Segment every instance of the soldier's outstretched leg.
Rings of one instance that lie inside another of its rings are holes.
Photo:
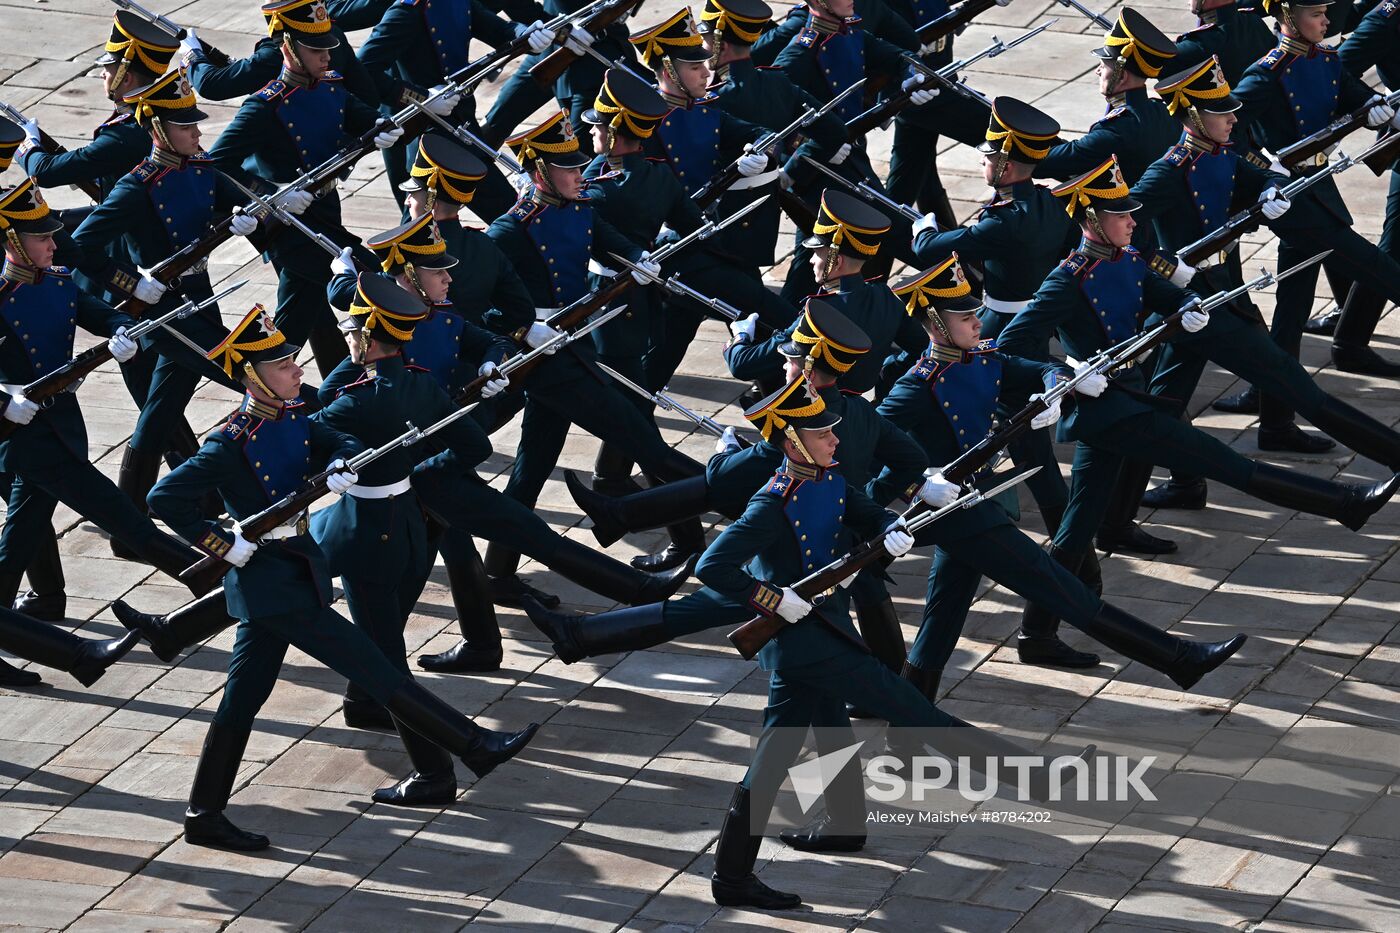
[[[18,593],[14,601],[14,609],[38,620],[50,622],[63,621],[66,617],[66,583],[55,532],[50,522],[44,531],[26,571],[29,588]]]
[[[609,496],[590,489],[574,471],[565,470],[565,484],[575,502],[593,522],[592,532],[596,540],[605,547],[614,543],[628,533],[667,526],[704,514],[708,509],[708,483],[704,475],[660,484],[626,496]]]
[[[125,628],[139,632],[158,659],[169,664],[185,649],[201,642],[236,624],[238,620],[228,615],[224,589],[220,587],[166,615],[144,613],[135,609],[123,600],[116,600],[112,605],[114,615]]]
[[[489,672],[500,669],[503,658],[501,635],[490,593],[490,583],[481,557],[471,536],[462,530],[443,527],[437,546],[443,558],[452,602],[457,615],[462,641],[446,651],[436,654],[419,656],[417,664],[425,670],[442,673],[466,673]]]
[[[184,839],[188,844],[234,851],[257,851],[268,848],[270,841],[267,836],[241,829],[231,822],[224,812],[228,804],[251,730],[251,725],[223,726],[216,717],[209,727],[197,767],[184,821]]]
[[[114,639],[88,639],[11,610],[0,608],[0,649],[29,661],[68,673],[85,686],[92,686],[110,666],[122,658],[141,638],[133,631]],[[40,682],[37,676],[0,662],[0,686],[25,686]],[[18,678],[22,683],[13,683],[6,675],[8,671],[31,676]]]

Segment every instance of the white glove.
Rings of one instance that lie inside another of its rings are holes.
[[[180,40],[179,44],[178,53],[182,57],[196,51],[203,51],[202,43],[198,37],[194,28],[190,27],[185,30],[186,34],[184,38]]]
[[[917,492],[917,497],[936,510],[954,502],[963,492],[959,486],[946,480],[943,476],[942,472],[936,469],[926,470],[924,482]]]
[[[1184,288],[1189,284],[1196,273],[1196,268],[1178,257],[1176,267],[1170,275],[1169,280],[1173,285]]]
[[[1042,412],[1032,418],[1030,425],[1032,430],[1037,430],[1045,428],[1059,421],[1061,417],[1061,409],[1060,400],[1057,399]],[[1031,401],[1043,398],[1043,394],[1031,395]]]
[[[151,306],[159,301],[168,289],[168,287],[151,276],[143,270],[141,276],[131,294],[139,301]]]
[[[799,622],[812,612],[813,607],[810,603],[803,599],[790,587],[783,587],[782,592],[782,598],[775,611],[779,617],[790,623]]]
[[[555,38],[554,34],[544,29],[542,21],[536,20],[527,26],[526,38],[528,43],[529,49],[532,54],[538,54],[549,48],[553,43]]]
[[[742,177],[750,177],[758,175],[765,171],[768,165],[768,158],[766,154],[750,152],[746,149],[745,153],[737,159],[737,170]]]
[[[1281,195],[1278,188],[1270,187],[1261,193],[1260,200],[1262,207],[1262,212],[1268,220],[1275,220],[1282,216],[1291,206],[1291,201]]]
[[[755,339],[758,319],[758,313],[753,314],[730,323],[729,328],[735,342],[746,341],[751,342]]]
[[[939,89],[935,87],[922,87],[925,79],[923,73],[917,73],[904,80],[900,88],[905,91],[913,91],[910,95],[910,103],[914,106],[920,106],[929,102],[939,95]]]
[[[280,201],[280,206],[293,215],[301,215],[314,202],[314,196],[309,192],[298,189],[287,193]]]
[[[595,37],[581,26],[573,26],[564,42],[564,48],[578,55],[584,55],[589,48],[596,42]]]
[[[997,5],[1003,7],[1007,7],[1011,2],[1011,0],[996,0]]]
[[[30,423],[39,409],[39,405],[22,396],[16,395],[11,397],[9,403],[5,408],[3,413],[4,419],[22,426]]]
[[[1392,120],[1396,115],[1395,109],[1385,102],[1383,98],[1374,99],[1368,110],[1366,120],[1367,126],[1373,128],[1378,127]]]
[[[1106,390],[1108,383],[1107,377],[1101,373],[1097,373],[1084,379],[1075,386],[1075,393],[1090,397],[1098,397]],[[1088,365],[1080,363],[1072,358],[1068,358],[1067,362],[1073,369],[1076,377],[1088,370]]]
[[[377,149],[383,150],[392,147],[403,135],[404,131],[402,127],[393,126],[377,134],[373,139],[373,143]]]
[[[1181,326],[1186,332],[1193,334],[1198,332],[1208,325],[1210,318],[1209,313],[1194,307],[1184,312],[1181,318]]]
[[[328,465],[327,469],[333,471],[327,478],[326,486],[329,491],[338,495],[344,495],[347,491],[358,483],[359,478],[357,473],[349,469],[344,459],[338,457]]]
[[[256,231],[258,224],[258,219],[239,210],[235,210],[230,219],[230,229],[235,236],[247,237]]]
[[[352,257],[354,252],[351,247],[344,247],[338,255],[331,260],[331,270],[334,275],[345,274],[355,275],[356,271]]]
[[[461,101],[461,95],[456,91],[452,91],[433,98],[425,104],[425,108],[432,114],[442,117],[449,116]],[[431,89],[430,96],[439,93],[446,85],[438,85]]]
[[[852,147],[851,143],[847,142],[840,146],[828,161],[831,166],[840,166],[846,161],[852,151]]]
[[[126,335],[127,327],[118,327],[108,342],[108,348],[114,358],[120,363],[126,363],[136,355],[138,348],[137,343]]]
[[[912,225],[912,233],[916,238],[923,230],[931,230],[938,233],[939,227],[935,214],[932,211],[923,216]]]
[[[560,332],[546,324],[539,322],[531,324],[524,338],[528,347],[536,349],[553,339],[560,336]],[[545,355],[551,355],[556,352],[556,348],[551,350]]]
[[[638,268],[630,270],[630,275],[637,284],[645,286],[653,283],[660,278],[661,268],[660,264],[650,260],[650,252],[644,251],[641,256],[634,263]]]
[[[478,377],[489,377],[481,391],[481,399],[488,399],[504,391],[509,386],[509,377],[500,371],[495,363],[489,361],[482,364],[478,371]]]
[[[36,120],[29,119],[20,124],[27,141],[37,144],[40,138],[40,130],[39,125]]]
[[[222,559],[235,567],[244,567],[259,547],[258,543],[244,538],[241,533],[241,527],[236,521],[232,529],[234,540],[230,548],[224,555]]]
[[[732,426],[725,428],[720,438],[716,442],[714,451],[718,454],[727,454],[739,450],[742,446],[738,440],[736,430]]]
[[[905,527],[904,521],[901,517],[886,531],[883,541],[884,548],[891,556],[897,558],[906,554],[913,548],[914,538]]]

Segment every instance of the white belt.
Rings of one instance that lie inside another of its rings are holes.
[[[614,277],[618,275],[617,272],[605,266],[595,259],[590,258],[587,265],[588,272],[603,277]]]
[[[408,492],[411,488],[411,478],[405,477],[399,481],[388,485],[376,486],[368,486],[360,484],[351,487],[347,492],[351,496],[362,499],[385,499]]]
[[[18,384],[0,384],[0,390],[13,397],[23,396],[26,386]]]
[[[309,522],[307,513],[303,511],[293,521],[277,526],[266,533],[258,540],[262,542],[282,540],[307,534],[309,529]]]
[[[1008,301],[997,299],[984,295],[983,302],[985,307],[997,313],[1013,315],[1020,312],[1029,304],[1029,300],[1013,301]]]
[[[728,190],[733,191],[752,189],[768,184],[778,179],[781,173],[779,169],[774,169],[752,176],[742,176],[730,186]]]
[[[536,321],[542,322],[546,321],[561,309],[558,307],[547,307],[543,308],[537,307],[535,310]]]

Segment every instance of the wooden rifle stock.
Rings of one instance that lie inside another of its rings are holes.
[[[1385,138],[1388,143],[1362,160],[1373,173],[1378,177],[1384,174],[1400,157],[1400,130],[1391,129]]]
[[[531,67],[530,74],[537,84],[545,88],[552,88],[556,80],[576,61],[582,56],[562,46]],[[602,32],[626,15],[636,5],[636,0],[618,0],[613,4],[604,8],[586,19],[581,25],[588,33],[596,38],[601,38]]]
[[[1207,257],[1227,251],[1240,238],[1258,228],[1262,222],[1262,203],[1256,203],[1230,217],[1225,224],[1191,244],[1178,254],[1179,259],[1192,266],[1197,266]]]
[[[997,5],[996,0],[965,0],[961,4],[943,15],[918,28],[917,35],[921,44],[927,45],[961,30],[978,15]]]
[[[1366,104],[1344,117],[1332,122],[1321,130],[1280,150],[1277,155],[1280,163],[1289,168],[1293,168],[1302,161],[1325,151],[1351,133],[1365,125],[1367,113],[1372,105]]]

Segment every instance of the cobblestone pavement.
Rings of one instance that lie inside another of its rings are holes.
[[[1102,750],[1153,750],[1162,765],[1149,779],[1158,801],[1054,814],[1048,825],[956,823],[903,833],[875,829],[868,850],[853,857],[808,857],[765,842],[761,877],[806,899],[803,911],[774,915],[715,909],[708,892],[711,851],[732,784],[743,773],[766,682],[716,631],[646,652],[564,667],[519,612],[501,611],[507,658],[498,675],[423,677],[433,689],[488,726],[545,723],[531,748],[478,785],[466,774],[457,804],[412,813],[369,804],[369,791],[409,767],[395,738],[345,728],[338,710],[343,682],[294,650],[250,744],[231,811],[242,826],[273,835],[274,848],[251,858],[190,847],[179,841],[180,819],[203,734],[218,699],[232,638],[227,632],[168,667],[140,647],[90,691],[54,672],[43,689],[0,692],[0,925],[78,931],[455,930],[469,923],[530,930],[581,929],[1217,930],[1396,929],[1400,926],[1400,758],[1393,725],[1400,714],[1399,506],[1389,506],[1361,534],[1268,507],[1214,485],[1208,512],[1150,514],[1153,530],[1181,541],[1180,554],[1152,561],[1116,557],[1104,563],[1108,596],[1156,624],[1196,637],[1246,630],[1249,645],[1193,694],[1175,692],[1164,678],[1107,652],[1100,668],[1077,674],[1019,666],[1008,648],[1020,602],[994,587],[980,595],[946,681],[948,711],[1028,742],[1095,740]],[[87,75],[112,16],[103,0],[0,0],[7,43],[0,65],[3,96],[72,147],[106,114],[99,84]],[[1096,42],[1082,17],[1042,0],[1017,0],[982,17],[958,42],[964,51],[1059,14],[1048,37],[974,68],[977,87],[1034,101],[1080,132],[1100,113],[1088,51]],[[175,608],[184,593],[135,564],[114,560],[94,527],[59,507],[72,627],[91,637],[118,632],[108,604],[120,596],[147,610]],[[724,377],[721,326],[706,325],[672,387],[692,408],[736,424],[738,384]],[[81,391],[95,460],[112,477],[135,413],[113,369],[91,376]],[[263,33],[253,2],[151,0],[152,5],[236,55]],[[1327,368],[1326,343],[1307,337],[1303,354],[1324,385],[1392,424],[1400,417],[1400,389]],[[347,223],[362,235],[396,222],[378,160],[366,159],[344,185]],[[407,627],[411,654],[442,650],[456,638],[441,567]],[[224,307],[231,323],[252,301],[274,299],[274,276],[241,240],[214,256],[214,280],[250,276],[254,282]],[[1252,455],[1252,419],[1210,412],[1212,398],[1239,388],[1226,372],[1210,369],[1192,403],[1198,425]],[[964,217],[983,195],[973,152],[948,149],[938,159]],[[1342,181],[1363,234],[1378,235],[1384,184],[1358,168]],[[911,555],[892,568],[907,637],[918,619],[927,558]],[[559,530],[594,544],[556,473],[538,507]],[[1343,450],[1303,464],[1317,475],[1378,478],[1384,470]],[[192,424],[211,428],[232,406],[224,391],[204,386],[189,411]],[[530,564],[524,573],[580,610],[603,608],[596,598]],[[1137,2],[1169,34],[1191,25],[1186,0]],[[664,413],[659,419],[669,441],[700,457],[712,442]],[[560,467],[588,468],[597,441],[573,435]],[[497,486],[519,436],[515,425],[495,435]],[[657,535],[633,535],[608,550],[620,558],[658,545]],[[1392,312],[1382,323],[1376,347],[1400,353],[1400,329]],[[1245,241],[1250,265],[1272,265],[1272,245],[1259,235]],[[232,115],[228,102],[211,104],[213,131]],[[643,18],[669,14],[672,4],[649,0]],[[50,199],[62,207],[82,196],[60,189]]]

